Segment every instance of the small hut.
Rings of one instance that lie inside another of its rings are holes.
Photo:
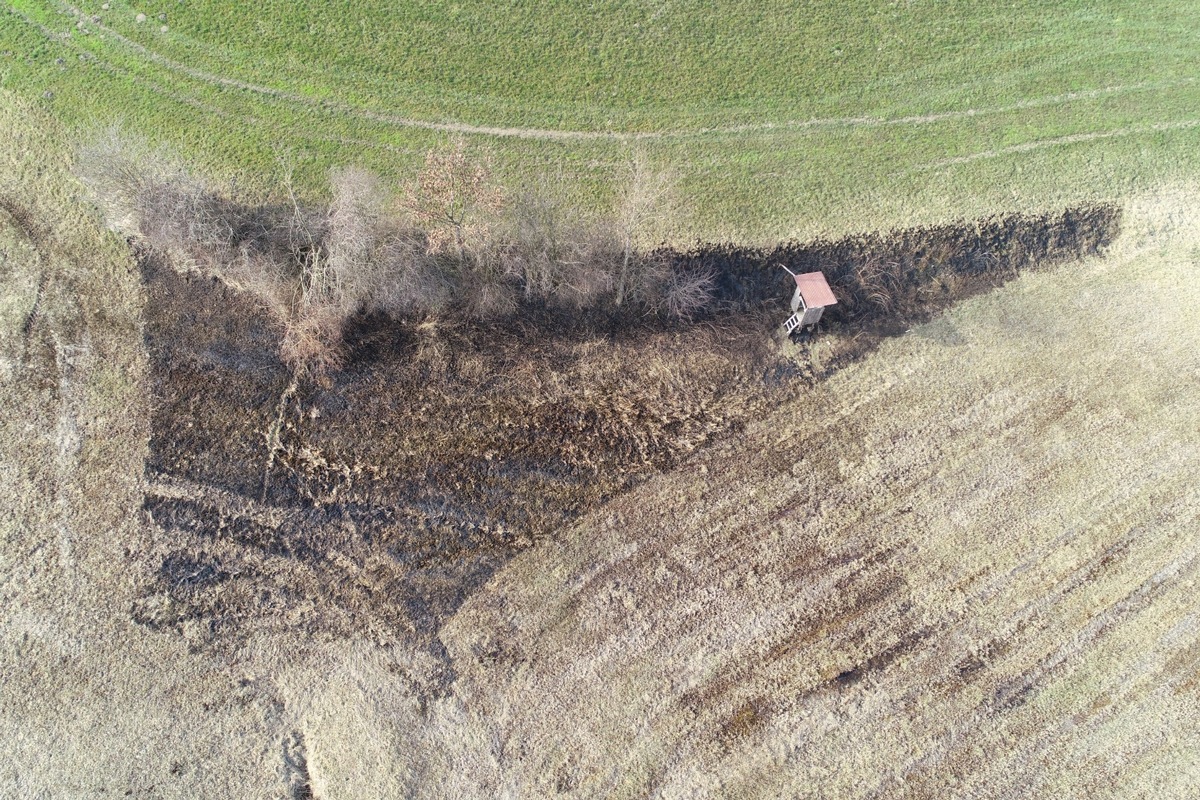
[[[794,279],[796,287],[791,302],[792,315],[783,324],[785,333],[789,335],[798,328],[806,328],[814,325],[820,320],[825,308],[837,304],[837,300],[823,274],[819,272],[795,274],[785,266],[783,267]]]

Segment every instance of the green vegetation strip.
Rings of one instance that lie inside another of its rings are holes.
[[[1200,44],[1200,8],[1175,0],[1146,3],[1014,3],[1001,10],[964,3],[898,6],[860,0],[836,6],[799,3],[680,3],[653,8],[634,3],[501,4],[497,3],[343,4],[155,2],[138,5],[12,0],[0,23],[2,85],[38,97],[77,132],[114,120],[167,142],[220,176],[242,173],[248,186],[268,187],[283,164],[294,166],[300,187],[319,193],[328,167],[355,161],[398,180],[413,174],[427,148],[456,130],[492,152],[498,175],[511,187],[549,177],[575,201],[592,208],[606,207],[634,148],[675,173],[686,212],[658,232],[659,237],[761,239],[829,233],[1116,197],[1133,189],[1195,172],[1200,165],[1200,72],[1192,57]]]

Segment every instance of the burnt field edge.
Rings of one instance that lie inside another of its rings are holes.
[[[834,239],[820,238],[807,242],[790,242],[771,248],[746,248],[727,244],[701,245],[686,251],[664,251],[676,270],[711,269],[718,279],[713,313],[745,312],[767,304],[782,309],[789,296],[779,288],[788,284],[781,265],[795,272],[823,271],[840,304],[827,310],[827,322],[845,325],[890,316],[918,315],[939,309],[937,300],[921,301],[916,295],[928,297],[930,288],[942,291],[952,302],[962,298],[952,281],[987,277],[1005,281],[1023,269],[1047,266],[1102,253],[1120,234],[1122,211],[1116,204],[1098,204],[1069,208],[1059,213],[1037,215],[1003,214],[966,222],[853,235]]]
[[[967,297],[998,287],[1022,272],[1101,253],[1120,234],[1121,210],[1105,203],[1038,216],[1001,215],[977,221],[759,248],[712,245],[653,252],[671,271],[711,274],[714,299],[689,321],[612,308],[573,310],[526,303],[514,316],[491,321],[443,320],[432,333],[427,323],[359,316],[345,330],[348,355],[344,368],[319,380],[303,380],[287,398],[291,373],[275,353],[276,332],[252,301],[210,279],[179,274],[142,252],[147,298],[145,333],[155,398],[144,510],[161,531],[153,578],[132,613],[141,625],[184,633],[198,647],[235,646],[251,629],[279,626],[333,636],[368,633],[379,641],[416,638],[435,643],[440,623],[512,556],[655,472],[666,470],[706,443],[734,434],[749,419]],[[782,355],[776,343],[790,293],[783,265],[795,272],[823,271],[838,299],[815,332],[836,345],[819,368]]]
[[[1102,253],[1121,233],[1122,208],[1114,203],[1095,203],[1038,215],[1009,213],[973,220],[783,243],[768,248],[728,243],[699,243],[687,248],[660,247],[647,254],[672,273],[696,273],[712,278],[711,300],[685,319],[675,319],[634,306],[616,307],[606,304],[579,309],[526,301],[513,314],[493,319],[454,318],[451,323],[465,338],[582,338],[601,336],[617,342],[661,331],[684,332],[701,325],[715,325],[735,319],[753,319],[755,327],[769,331],[786,317],[792,287],[784,267],[793,272],[823,272],[839,303],[826,309],[820,328],[829,332],[883,336],[898,334],[970,296],[1002,285],[1024,270],[1046,267]],[[385,347],[402,347],[415,336],[413,323],[377,314],[354,317],[345,330],[350,367],[372,360]],[[878,339],[868,335],[864,344]]]

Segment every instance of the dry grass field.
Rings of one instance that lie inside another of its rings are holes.
[[[913,331],[717,448],[612,503],[554,544],[524,553],[463,608],[442,634],[459,674],[454,698],[443,703],[427,758],[467,796],[514,794],[635,797],[1189,797],[1200,787],[1200,609],[1196,602],[1200,539],[1200,293],[1195,284],[1198,198],[1191,190],[1131,200],[1127,236],[1111,257],[1019,280]]]
[[[183,642],[148,636],[128,619],[136,585],[145,580],[154,534],[139,515],[148,425],[145,358],[141,342],[141,289],[132,258],[122,243],[105,234],[78,199],[79,187],[66,178],[72,154],[47,117],[6,93],[0,96],[0,137],[6,144],[0,159],[0,273],[3,327],[0,331],[0,498],[0,741],[4,741],[0,796],[18,798],[94,797],[98,795],[267,797],[278,795],[277,752],[263,752],[272,730],[261,704],[228,665],[188,656]]]
[[[142,337],[146,291],[132,255],[87,211],[69,174],[70,152],[50,120],[25,102],[0,93],[0,322],[0,735],[0,797],[777,797],[1190,797],[1200,792],[1200,536],[1200,189],[1185,184],[1125,198],[1123,234],[1106,256],[1025,274],[912,329],[668,469],[646,472],[632,488],[517,553],[442,622],[431,642],[351,628],[330,633],[306,624],[321,597],[296,595],[270,626],[248,628],[232,646],[207,647],[202,630],[153,630],[133,613],[179,543],[145,514],[152,427],[151,363]],[[791,354],[819,365],[844,343],[829,336]],[[364,569],[344,563],[349,583]]]

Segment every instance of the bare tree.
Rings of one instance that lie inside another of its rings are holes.
[[[323,291],[340,296],[343,302],[361,303],[376,289],[380,279],[378,253],[387,197],[377,176],[360,167],[351,167],[331,171],[330,179],[333,196],[327,212],[327,227],[324,238],[325,261],[320,279]]]
[[[485,162],[470,157],[465,140],[459,137],[447,146],[430,150],[414,186],[410,187],[402,202],[413,215],[417,224],[426,229],[431,252],[438,253],[453,248],[461,262],[466,262],[474,246],[486,244],[493,216],[503,207],[504,195],[491,181],[490,171]]]
[[[621,246],[621,263],[617,274],[614,300],[619,307],[629,296],[638,294],[644,263],[638,256],[637,248],[648,244],[646,239],[674,217],[674,178],[667,172],[654,170],[643,152],[632,151],[618,190],[615,219],[616,233]]]
[[[402,197],[401,203],[411,214],[418,227],[424,230],[428,254],[435,257],[447,275],[453,275],[456,282],[455,293],[461,304],[474,316],[493,317],[509,313],[515,309],[517,301],[508,262],[494,235],[499,213],[504,205],[504,193],[493,183],[485,160],[476,158],[469,153],[465,140],[460,137],[427,153],[425,163],[415,182]]]

